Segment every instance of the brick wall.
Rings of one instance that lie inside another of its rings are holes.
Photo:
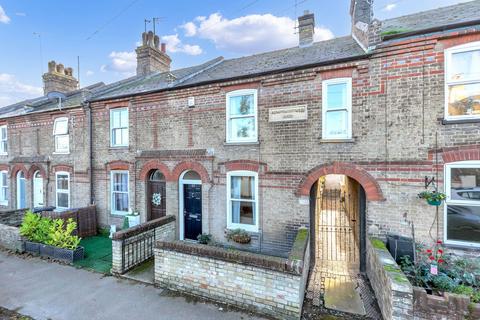
[[[308,275],[309,260],[308,231],[305,238],[296,237],[299,243],[297,251],[287,259],[203,245],[180,242],[158,242],[155,251],[155,284],[161,286],[237,306],[249,309],[281,319],[299,319],[302,311],[305,287]]]
[[[366,271],[379,305],[383,318],[386,319],[396,320],[411,319],[413,314],[413,291],[412,286],[388,251],[383,243],[379,239],[370,240],[367,240],[367,248]]]

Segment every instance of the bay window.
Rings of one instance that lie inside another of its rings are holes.
[[[258,137],[257,118],[257,90],[251,89],[246,90],[239,90],[228,93],[226,98],[227,108],[226,113],[227,117],[226,130],[226,139],[227,143],[248,142],[256,142]]]
[[[340,78],[327,80],[322,82],[322,139],[350,139],[352,136],[351,116],[352,102],[352,83],[351,78]]]
[[[57,172],[56,175],[56,205],[57,209],[64,210],[69,208],[70,206],[70,183],[69,179],[70,175],[68,172]]]
[[[465,161],[463,162],[450,163],[445,165],[445,184],[446,190],[445,213],[445,219],[444,230],[446,243],[457,244],[471,246],[480,246],[480,161]]]
[[[119,108],[115,109],[110,109],[110,132],[111,146],[116,147],[129,146],[129,121],[128,108]]]
[[[55,119],[54,124],[54,129],[53,131],[55,147],[55,153],[69,153],[69,137],[68,122],[68,118],[64,117],[60,118]]]
[[[111,210],[112,214],[121,215],[126,215],[129,211],[129,175],[128,171],[111,171]]]
[[[445,119],[463,119],[480,118],[480,42],[473,42],[445,50],[445,96],[446,100],[445,107]]]
[[[233,171],[227,173],[227,210],[228,214],[227,227],[230,229],[234,229],[238,228],[254,232],[258,231],[258,175],[256,172],[246,171]]]

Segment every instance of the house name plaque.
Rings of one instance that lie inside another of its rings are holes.
[[[296,121],[305,120],[308,118],[307,105],[295,105],[297,106],[292,106],[272,108],[269,109],[269,122],[275,122]]]

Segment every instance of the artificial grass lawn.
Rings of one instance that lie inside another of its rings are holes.
[[[99,235],[91,237],[85,238],[81,240],[80,245],[84,247],[85,251],[85,257],[83,260],[77,261],[74,264],[75,266],[85,268],[106,274],[110,274],[110,270],[112,266],[112,240],[106,235]]]

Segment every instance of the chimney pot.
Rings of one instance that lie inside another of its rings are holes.
[[[300,16],[298,19],[299,31],[298,29],[299,39],[299,45],[300,47],[304,47],[308,46],[312,44],[314,39],[314,29],[315,25],[314,14],[309,12],[308,10],[305,10],[304,15]]]
[[[48,72],[42,75],[44,86],[44,94],[46,95],[51,92],[54,91],[65,93],[78,89],[78,81],[73,76],[73,69],[69,67],[65,68],[62,63],[56,64],[56,62],[52,60],[53,61],[48,62]]]
[[[166,72],[170,71],[170,67],[171,61],[170,57],[166,53],[166,46],[164,43],[160,43],[160,38],[151,31],[142,34],[142,45],[136,48],[137,60],[137,75],[146,75],[155,72]]]

